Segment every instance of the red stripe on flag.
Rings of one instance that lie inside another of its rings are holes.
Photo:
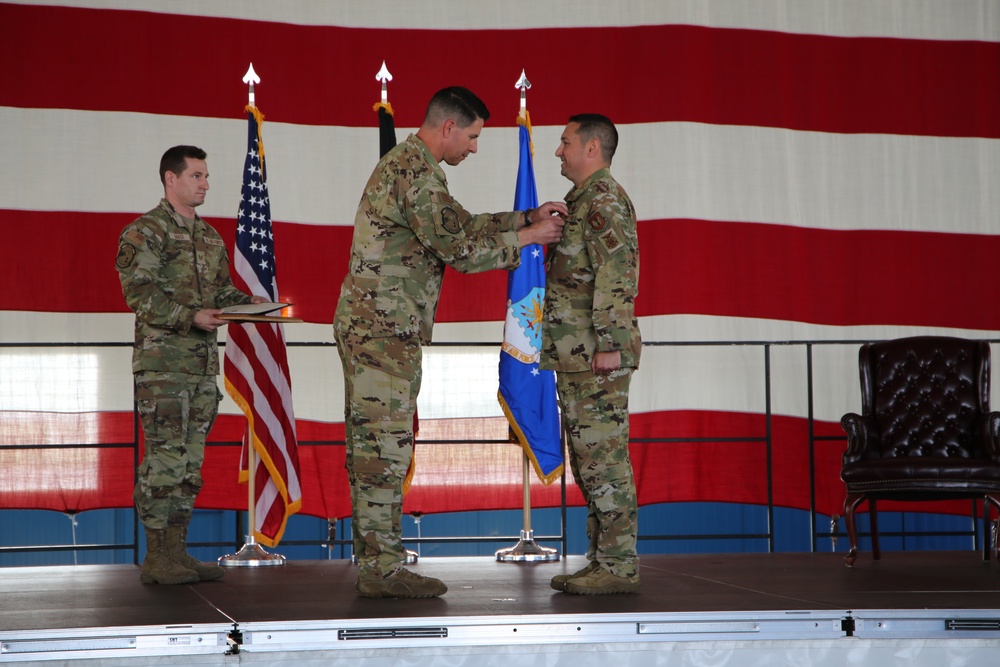
[[[797,321],[823,325],[909,325],[994,330],[1000,329],[1000,312],[982,306],[1000,292],[1000,273],[985,271],[1000,254],[1000,236],[876,230],[823,230],[780,225],[675,219],[640,221],[640,285],[636,312],[641,316],[688,314]],[[506,277],[496,272],[471,276],[448,271],[436,321],[502,320],[503,314],[477,295],[502,292]]]
[[[260,521],[260,533],[264,535],[282,535],[287,521],[288,513],[288,507],[280,495],[276,495],[272,502],[267,506],[263,517]],[[257,488],[264,488],[263,484],[266,484],[272,480],[263,466],[258,466],[257,483]],[[301,509],[301,502],[297,504]]]
[[[416,127],[421,121],[429,92],[457,82],[476,82],[476,90],[490,108],[503,109],[509,102],[512,62],[528,67],[533,84],[532,107],[536,125],[561,125],[569,114],[594,105],[593,89],[565,71],[565,53],[574,53],[574,70],[605,87],[600,109],[620,123],[679,121],[765,126],[828,132],[1000,137],[1000,86],[982,84],[1000,80],[1000,44],[988,42],[827,36],[681,25],[510,30],[416,30],[313,26],[131,11],[0,5],[0,61],[19,64],[0,73],[0,105],[31,108],[73,108],[229,118],[246,98],[246,89],[233,72],[244,72],[248,62],[258,63],[267,91],[269,120],[285,123],[363,127],[371,124],[372,75],[382,58],[393,64],[393,103],[399,110],[396,126]],[[442,70],[412,56],[412,44],[446,42],[457,52],[477,53],[477,58],[459,58]],[[136,35],[172,35],[174,48],[200,53],[198,76],[184,78],[156,39],[135,39]],[[315,86],[315,72],[336,72],[336,86]],[[511,114],[492,121],[500,126],[514,124]],[[586,43],[600,43],[601,49],[579,49]],[[187,94],[173,94],[181,86]]]
[[[261,412],[260,404],[252,398],[256,392],[266,398],[280,396],[280,390],[275,378],[282,377],[286,387],[291,386],[288,374],[284,343],[275,336],[270,325],[255,325],[264,343],[264,349],[260,350],[254,347],[249,335],[242,326],[230,326],[228,342],[243,354],[251,372],[248,376],[235,367],[226,369],[226,380],[233,385],[239,394],[247,399],[253,418],[255,432],[275,469],[282,479],[288,479],[288,471],[281,443],[295,442],[294,432],[280,402],[276,400],[266,402],[274,414],[280,433],[273,432],[269,420]]]
[[[114,265],[114,258],[121,229],[142,213],[98,213],[63,211],[32,211],[0,209],[0,224],[6,231],[5,244],[15,261],[0,262],[0,283],[18,287],[0,292],[0,310],[55,312],[128,312]],[[282,298],[295,303],[294,315],[312,322],[331,323],[340,285],[347,271],[353,227],[343,226],[303,225],[279,222],[273,224],[276,236],[280,236],[280,250],[286,259],[281,278]],[[231,240],[235,235],[235,219],[209,218],[208,222],[226,239],[232,256]],[[44,230],[44,242],[39,242],[39,230]]]
[[[827,325],[911,325],[993,330],[1000,328],[1000,317],[994,309],[982,307],[1000,291],[1000,274],[986,270],[1000,254],[1000,236],[876,230],[825,230],[775,225],[692,220],[664,220],[639,223],[641,256],[640,285],[637,309],[640,316],[681,313],[789,320]]]
[[[1000,275],[985,270],[1000,253],[1000,236],[881,230],[825,230],[766,224],[674,219],[639,221],[641,264],[638,315],[690,314],[777,319],[828,325],[908,325],[1000,330],[1000,311],[981,307],[1000,291]],[[0,293],[0,310],[63,312],[127,312],[113,266],[113,254],[119,232],[135,215],[0,210],[0,223],[7,231],[8,247],[17,248],[18,262],[0,263],[0,282],[20,287]],[[293,314],[311,322],[330,323],[347,266],[353,227],[274,223],[287,262],[282,266],[282,297],[295,303]],[[437,315],[438,322],[502,321],[506,272],[467,275],[448,269]],[[211,220],[224,238],[233,238],[233,220]],[[46,229],[46,243],[37,243],[38,229]],[[499,299],[483,299],[482,294],[497,294]]]

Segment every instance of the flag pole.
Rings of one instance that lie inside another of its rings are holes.
[[[381,83],[381,92],[380,101],[372,107],[379,112],[380,158],[396,145],[395,134],[395,125],[393,119],[394,111],[388,100],[388,82],[392,81],[393,77],[383,59],[380,69],[374,78]],[[404,547],[405,559],[405,564],[410,565],[416,564],[419,560],[419,553]],[[404,496],[407,490],[413,474],[413,465],[411,460],[411,465],[404,482]],[[413,515],[418,531],[418,550],[419,548],[419,515]],[[352,549],[352,561],[357,565],[358,559],[356,549]],[[414,420],[414,440],[417,434],[417,417],[415,413]]]
[[[244,445],[247,451],[247,475],[248,497],[247,526],[244,544],[237,553],[224,555],[218,558],[219,566],[240,567],[280,566],[285,564],[285,556],[269,553],[256,542],[254,533],[256,527],[255,474],[258,462],[248,423]],[[255,107],[254,84],[260,82],[259,76],[255,73],[251,62],[247,71],[242,80],[248,84],[248,107]],[[258,326],[255,324],[238,324],[234,323],[230,326]]]
[[[523,458],[523,524],[519,540],[515,546],[498,550],[495,554],[496,560],[500,562],[537,562],[558,561],[561,557],[556,549],[541,546],[535,542],[531,525],[530,474],[530,462],[527,452],[523,448],[527,443],[521,443]],[[531,87],[523,69],[521,75],[515,86],[520,92],[519,124],[526,124],[530,130],[526,102],[526,90]]]

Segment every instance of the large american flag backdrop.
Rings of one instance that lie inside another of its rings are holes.
[[[517,80],[523,68],[529,77],[539,198],[560,200],[569,189],[552,153],[569,114],[602,111],[618,122],[622,140],[612,170],[637,204],[642,265],[638,307],[646,349],[632,388],[633,453],[642,504],[677,501],[768,502],[767,467],[771,460],[775,505],[840,513],[839,467],[841,414],[859,408],[855,341],[930,332],[993,339],[1000,328],[1000,235],[1000,5],[996,1],[852,0],[834,3],[795,0],[471,2],[245,3],[235,0],[64,0],[59,3],[0,3],[0,135],[2,139],[0,313],[0,507],[69,510],[130,506],[134,453],[128,342],[132,328],[113,266],[118,231],[162,196],[155,169],[164,148],[185,142],[207,149],[212,189],[200,212],[232,243],[245,147],[245,72],[250,61],[261,78],[256,101],[267,113],[268,176],[283,298],[306,323],[286,326],[297,423],[304,514],[328,518],[350,516],[343,452],[343,388],[330,323],[348,260],[355,206],[378,155],[377,72],[384,59],[393,75],[388,94],[401,135],[419,125],[429,94],[445,85],[464,84],[479,92],[493,113],[474,156],[447,172],[452,192],[470,211],[507,210],[517,171]],[[460,444],[469,438],[506,439],[506,423],[496,403],[496,367],[505,309],[505,274],[465,276],[447,274],[435,339],[474,345],[428,349],[414,483],[406,499],[407,512],[520,507],[521,449],[509,444]],[[245,509],[245,491],[237,484],[243,418],[228,401],[211,437],[199,507]],[[534,507],[559,503],[559,485],[533,489]]]

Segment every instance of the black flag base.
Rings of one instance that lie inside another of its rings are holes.
[[[253,535],[246,535],[244,546],[236,553],[223,556],[218,558],[218,565],[226,567],[247,567],[280,566],[285,564],[285,557],[278,554],[270,554],[257,544]]]
[[[498,550],[496,554],[496,560],[500,562],[541,562],[558,561],[561,557],[556,549],[540,546],[534,540],[532,530],[521,530],[520,539],[514,547]]]

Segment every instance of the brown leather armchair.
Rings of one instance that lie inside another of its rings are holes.
[[[862,345],[859,356],[862,402],[862,414],[848,413],[840,421],[849,438],[841,472],[847,493],[843,511],[851,547],[844,562],[851,567],[857,557],[856,507],[867,498],[869,505],[873,558],[879,560],[876,500],[885,499],[905,501],[984,498],[984,528],[988,524],[992,506],[1000,510],[1000,413],[990,412],[990,348],[988,342],[937,336],[920,336]],[[984,530],[984,560],[990,559],[990,531]]]

